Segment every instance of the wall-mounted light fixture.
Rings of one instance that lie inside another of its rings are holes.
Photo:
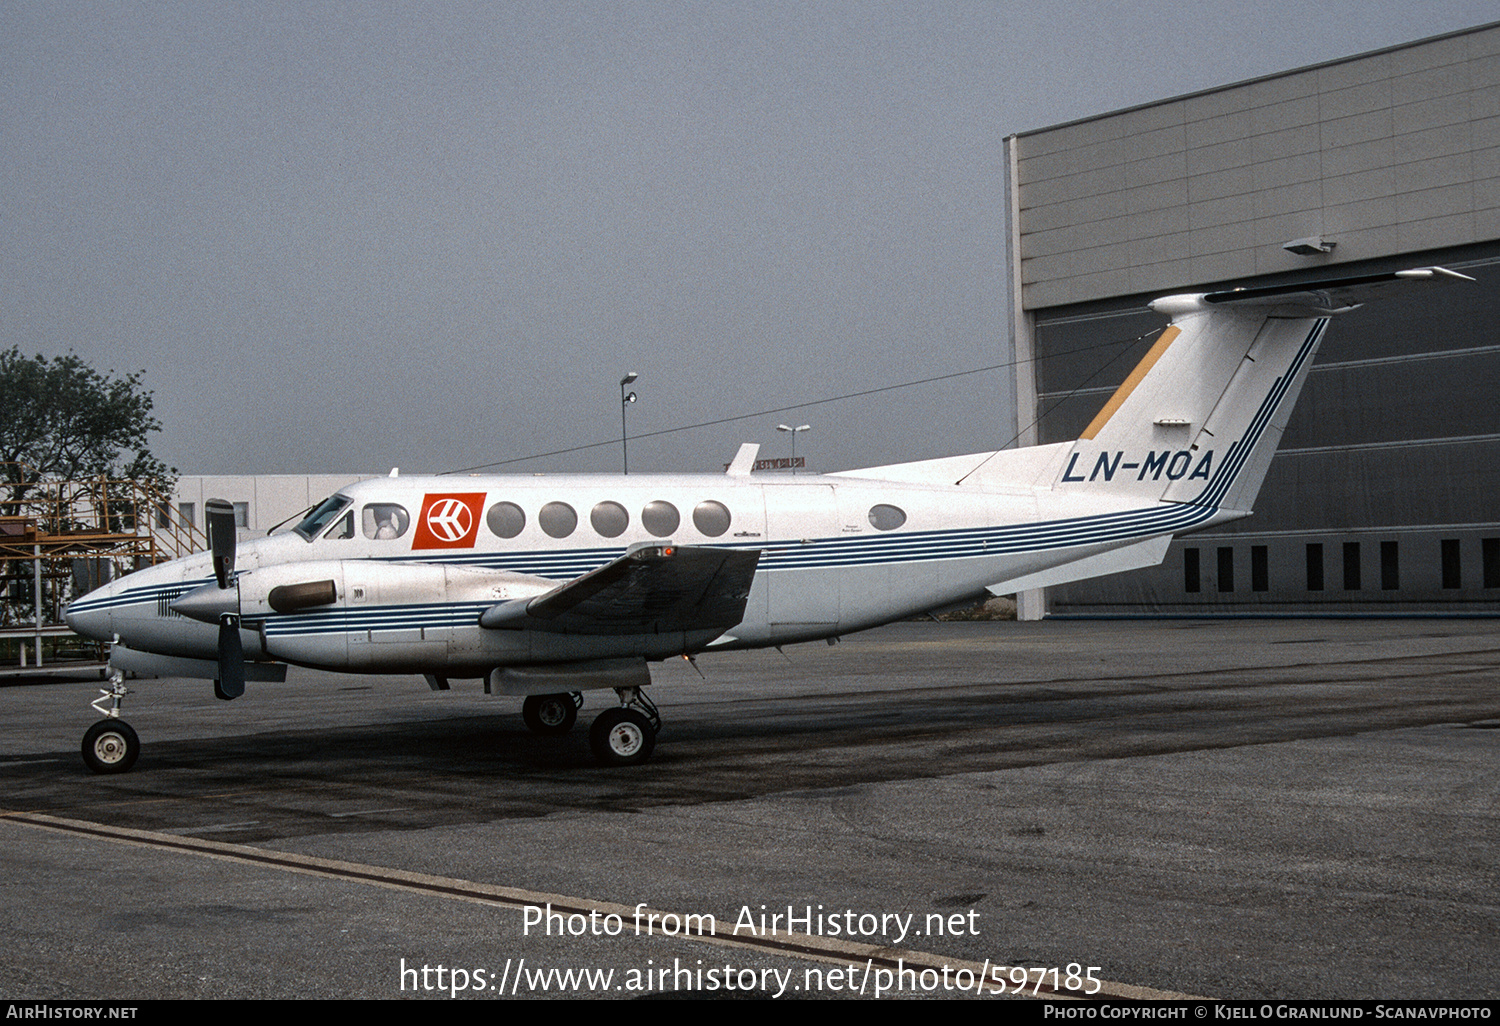
[[[1325,241],[1322,236],[1313,236],[1294,240],[1284,243],[1282,248],[1291,253],[1306,256],[1310,256],[1331,253],[1338,243],[1330,241]]]

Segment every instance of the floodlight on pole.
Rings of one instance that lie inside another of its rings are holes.
[[[810,429],[810,425],[801,425],[794,428],[787,425],[777,425],[777,431],[789,433],[791,437],[791,452],[792,472],[795,476],[796,470],[796,437],[798,433],[806,431]]]
[[[638,376],[636,372],[630,372],[620,380],[621,400],[622,446],[622,472],[628,476],[628,452],[625,408],[638,400],[635,392],[625,393],[625,387],[637,380]]]

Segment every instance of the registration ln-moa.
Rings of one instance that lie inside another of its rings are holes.
[[[1386,287],[1470,279],[1441,267],[1428,267],[1306,284],[1166,296],[1149,304],[1171,323],[1076,441],[809,476],[754,477],[755,446],[743,446],[725,475],[390,477],[363,481],[328,497],[289,532],[237,544],[232,506],[208,502],[209,551],[130,574],[73,602],[65,618],[79,634],[113,643],[111,687],[95,706],[107,715],[84,736],[83,758],[97,772],[123,772],[136,761],[140,741],[119,715],[125,672],[210,678],[220,699],[234,699],[255,681],[284,680],[287,664],[341,672],[423,675],[434,689],[477,679],[490,694],[522,697],[524,721],[537,734],[561,734],[573,727],[585,690],[614,691],[616,698],[591,723],[590,746],[605,764],[633,764],[649,758],[662,721],[646,690],[652,662],[714,650],[745,649],[827,639],[976,599],[1158,564],[1173,536],[1247,517],[1330,319]]]

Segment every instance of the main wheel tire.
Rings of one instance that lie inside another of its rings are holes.
[[[89,769],[98,774],[114,774],[126,772],[133,766],[140,752],[140,743],[136,732],[124,721],[116,719],[105,719],[94,724],[85,734],[81,749],[82,757]]]
[[[559,735],[567,733],[575,724],[577,717],[577,706],[571,694],[564,693],[528,696],[523,703],[523,719],[529,730],[540,735]]]
[[[594,721],[590,730],[590,743],[595,756],[602,764],[610,766],[636,765],[646,761],[654,748],[655,732],[648,718],[638,710],[627,708],[613,708],[601,713]]]

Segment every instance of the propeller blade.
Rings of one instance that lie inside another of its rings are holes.
[[[226,590],[232,586],[236,557],[236,536],[235,513],[232,503],[221,499],[209,499],[205,505],[208,539],[216,581],[219,589]],[[243,695],[245,686],[244,652],[239,632],[240,616],[226,611],[219,617],[218,652],[219,675],[215,683],[215,695],[222,700],[231,700]]]
[[[231,700],[244,694],[246,677],[243,646],[239,634],[239,617],[227,614],[220,618],[218,644],[219,677],[215,682],[215,695],[222,700]]]
[[[230,586],[235,566],[236,535],[234,506],[230,502],[220,499],[209,499],[205,505],[206,524],[209,544],[215,575],[219,588],[226,589]]]

